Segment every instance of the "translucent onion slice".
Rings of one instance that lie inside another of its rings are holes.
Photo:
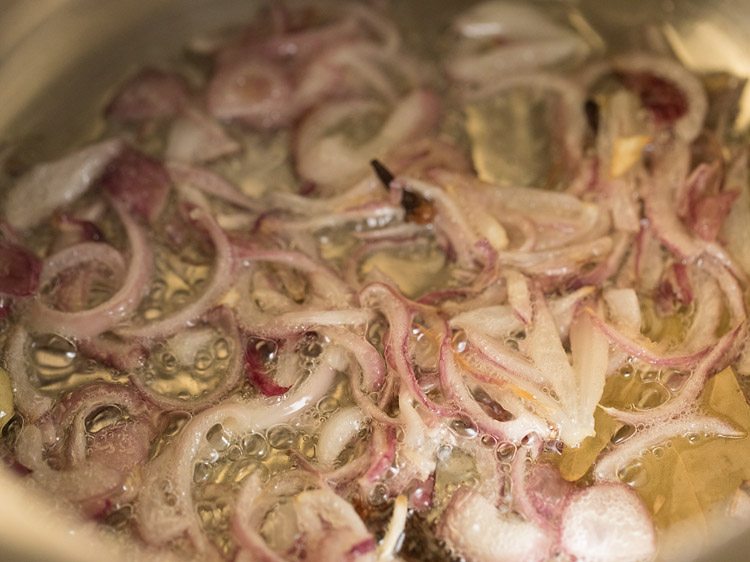
[[[649,427],[639,430],[632,436],[608,453],[601,456],[595,465],[593,473],[597,481],[618,481],[620,470],[651,447],[667,441],[671,438],[682,437],[692,435],[715,435],[723,437],[741,437],[745,435],[730,424],[718,418],[692,414],[687,414],[682,417],[659,421]]]
[[[56,333],[75,338],[90,338],[112,329],[131,316],[148,290],[153,266],[151,251],[145,231],[124,209],[122,205],[115,201],[109,201],[118,215],[125,230],[129,244],[130,256],[127,273],[118,291],[107,301],[93,308],[77,312],[64,312],[50,308],[38,298],[30,302],[25,320],[29,329],[36,332]],[[80,254],[75,250],[67,250],[59,260],[53,256],[45,265],[42,272],[43,279],[50,276],[44,269],[56,270],[67,263],[72,264],[87,257],[97,258],[104,257],[115,266],[119,266],[122,261],[112,257],[112,253],[102,249],[93,254],[89,250],[88,242]]]
[[[159,318],[141,326],[129,326],[116,331],[121,337],[142,340],[151,340],[164,338],[176,333],[183,328],[192,325],[222,298],[229,289],[233,281],[234,263],[234,255],[230,244],[224,231],[208,211],[196,207],[189,210],[189,219],[199,228],[207,233],[214,246],[215,256],[213,273],[202,294],[193,302],[188,304],[179,310],[163,318]]]
[[[40,164],[34,167],[21,178],[8,193],[4,203],[4,218],[14,229],[23,230],[35,226],[57,209],[78,199],[99,177],[104,171],[106,167],[125,147],[121,139],[109,139],[89,146],[53,162]]]
[[[329,390],[342,359],[336,350],[326,348],[320,358],[316,369],[297,387],[282,397],[247,401],[226,401],[195,416],[185,425],[176,440],[172,442],[164,452],[150,463],[145,471],[143,484],[135,507],[139,532],[146,542],[155,545],[162,545],[186,534],[198,552],[209,552],[210,545],[193,505],[191,486],[193,479],[194,462],[209,446],[205,436],[213,426],[220,424],[234,435],[239,435],[268,428],[286,421],[296,414],[316,404]]]
[[[656,552],[655,531],[648,511],[634,491],[623,485],[604,485],[600,484],[576,491],[569,497],[563,512],[560,533],[560,542],[563,549],[576,559],[585,560],[592,562],[635,562],[651,559]]]
[[[491,503],[476,492],[463,486],[453,494],[438,525],[436,536],[444,541],[454,556],[478,562],[516,562],[520,560],[531,562],[540,562],[548,558],[553,540],[533,523],[511,518],[507,515],[502,515]],[[497,547],[502,543],[502,548]]]

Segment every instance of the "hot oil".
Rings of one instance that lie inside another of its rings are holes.
[[[555,100],[549,95],[540,94],[537,89],[518,88],[488,96],[486,100],[470,103],[465,109],[467,129],[471,138],[473,160],[480,178],[486,182],[504,185],[540,187],[550,189],[560,188],[566,179],[564,172],[564,157],[561,141],[553,136],[550,131],[555,130],[548,125],[557,119],[556,112],[560,111]]]
[[[333,391],[309,411],[290,423],[243,435],[234,435],[219,424],[205,435],[210,451],[195,462],[193,476],[193,497],[198,515],[213,541],[226,554],[234,551],[229,529],[233,503],[240,485],[252,474],[258,474],[264,483],[274,475],[300,466],[300,459],[314,463],[318,428],[336,411],[353,403],[347,391],[347,378],[340,375]],[[467,107],[448,107],[448,136],[463,145],[473,144],[473,159],[483,178],[496,182],[558,188],[564,179],[562,157],[544,131],[544,123],[551,119],[555,109],[548,99],[518,91]],[[227,130],[242,145],[239,155],[219,161],[209,167],[238,185],[248,195],[259,196],[269,189],[295,191],[297,182],[292,171],[288,133],[254,133],[234,124]],[[193,243],[176,259],[172,248],[156,243],[157,276],[138,313],[142,323],[161,318],[198,297],[211,273],[211,251]],[[234,352],[220,333],[208,334],[190,361],[178,361],[167,343],[154,349],[146,370],[152,390],[169,396],[186,397],[209,391]],[[438,450],[438,468],[435,486],[435,510],[424,514],[413,514],[407,519],[405,539],[400,553],[406,560],[439,561],[452,559],[434,536],[433,522],[459,485],[475,486],[480,475],[470,455],[456,447]],[[431,239],[403,249],[378,251],[363,262],[359,272],[363,277],[376,270],[386,272],[406,295],[412,297],[449,285],[453,270]],[[116,380],[123,375],[84,358],[70,341],[52,333],[35,338],[28,353],[44,390],[57,393],[97,379]],[[603,404],[626,409],[650,409],[678,393],[685,374],[670,369],[654,370],[632,361],[608,381]],[[318,232],[322,257],[339,272],[348,258],[362,244],[351,234],[385,226],[381,223],[355,226],[349,231],[338,230]],[[692,314],[690,310],[666,319],[655,316],[652,303],[644,311],[644,333],[655,340],[681,341]],[[353,499],[371,527],[381,533],[391,513],[391,501]],[[162,420],[163,431],[152,447],[151,459],[160,454],[188,422],[191,414],[177,411]],[[166,129],[156,126],[148,130],[120,130],[147,153],[158,154],[163,150]],[[621,480],[636,488],[647,485],[644,463],[661,461],[657,447],[622,471]],[[106,523],[115,530],[127,529],[133,510],[126,505],[108,516]],[[360,442],[345,448],[338,460],[340,466],[364,452],[365,434]],[[426,22],[425,31],[407,34],[407,41],[418,44],[428,35],[441,33]],[[382,351],[383,327],[374,322],[368,339]],[[381,124],[377,115],[363,128],[345,126],[342,131],[354,136]],[[126,246],[122,233],[113,228],[109,240],[122,250]],[[292,296],[300,292],[291,278],[285,290]],[[38,233],[38,246],[49,243],[50,233]],[[613,439],[628,439],[630,428],[622,428]],[[467,437],[462,420],[456,420],[453,429]],[[397,3],[396,11],[409,11],[409,3]],[[503,447],[497,455],[513,459]],[[511,145],[514,157],[502,156]],[[197,84],[206,77],[197,73]],[[245,386],[242,393],[253,393]]]
[[[340,373],[336,378],[331,392],[312,407],[302,412],[289,422],[245,434],[233,434],[230,429],[219,424],[210,429],[205,436],[207,447],[194,464],[192,493],[195,506],[203,524],[212,541],[227,554],[235,548],[230,534],[231,514],[236,496],[244,481],[251,475],[257,475],[262,483],[266,483],[273,477],[291,470],[316,470],[315,449],[320,428],[339,409],[353,404],[348,388],[348,377]],[[366,452],[366,441],[360,440],[345,448],[336,460],[336,466],[341,466]],[[319,352],[312,361],[309,355],[300,354],[299,368],[309,374],[315,367]]]

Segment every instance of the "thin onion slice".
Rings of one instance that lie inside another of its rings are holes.
[[[77,312],[65,312],[53,309],[43,303],[39,298],[29,303],[26,321],[28,327],[31,331],[56,333],[75,338],[90,338],[112,329],[125,320],[132,316],[149,287],[153,265],[151,252],[146,234],[141,226],[126,212],[121,204],[115,201],[109,202],[117,213],[124,227],[129,242],[130,258],[127,273],[118,291],[107,301],[93,308]],[[60,268],[59,262],[51,260],[48,266],[53,269]],[[42,277],[48,277],[43,268]],[[77,259],[89,256],[81,255]]]

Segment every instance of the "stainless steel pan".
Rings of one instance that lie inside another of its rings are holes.
[[[110,88],[132,68],[161,60],[166,55],[177,52],[187,39],[198,33],[215,31],[249,19],[257,5],[251,0],[1,0],[0,5],[0,140],[32,137],[38,140],[38,149],[51,154],[92,135],[101,104]],[[684,62],[700,71],[728,70],[741,76],[750,76],[750,3],[745,0],[633,0],[627,1],[581,0],[577,5],[596,31],[608,40],[624,47],[635,45],[660,38],[632,30],[646,22],[663,31]],[[91,533],[53,514],[49,498],[39,498],[18,486],[4,471],[0,471],[0,560],[11,562],[80,562],[108,560],[115,562],[119,557],[114,547]],[[447,14],[464,8],[467,2],[437,3],[426,0],[402,0],[394,3],[405,18],[419,13],[421,33],[435,33]],[[723,537],[709,553],[685,551],[684,558],[706,561],[742,561],[750,559],[750,530],[732,537]],[[743,108],[735,127],[745,129],[750,121],[750,89],[746,89]]]

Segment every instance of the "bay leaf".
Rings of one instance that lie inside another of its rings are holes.
[[[595,435],[584,439],[577,447],[564,447],[560,456],[557,460],[558,468],[564,479],[572,482],[581,479],[589,470],[598,456],[610,441],[611,437],[617,430],[621,424],[601,409],[597,409],[594,414],[595,422]]]
[[[745,437],[731,438],[718,436],[676,437],[664,444],[654,448],[642,458],[642,463],[648,476],[647,481],[634,489],[652,513],[655,526],[661,531],[683,528],[688,529],[692,548],[700,548],[707,541],[712,527],[715,515],[725,513],[728,504],[742,484],[750,478],[750,408],[731,368],[727,368],[709,381],[703,393],[702,404],[708,413],[725,419],[744,432]],[[668,541],[661,549],[670,547]],[[681,534],[681,541],[686,535]]]

